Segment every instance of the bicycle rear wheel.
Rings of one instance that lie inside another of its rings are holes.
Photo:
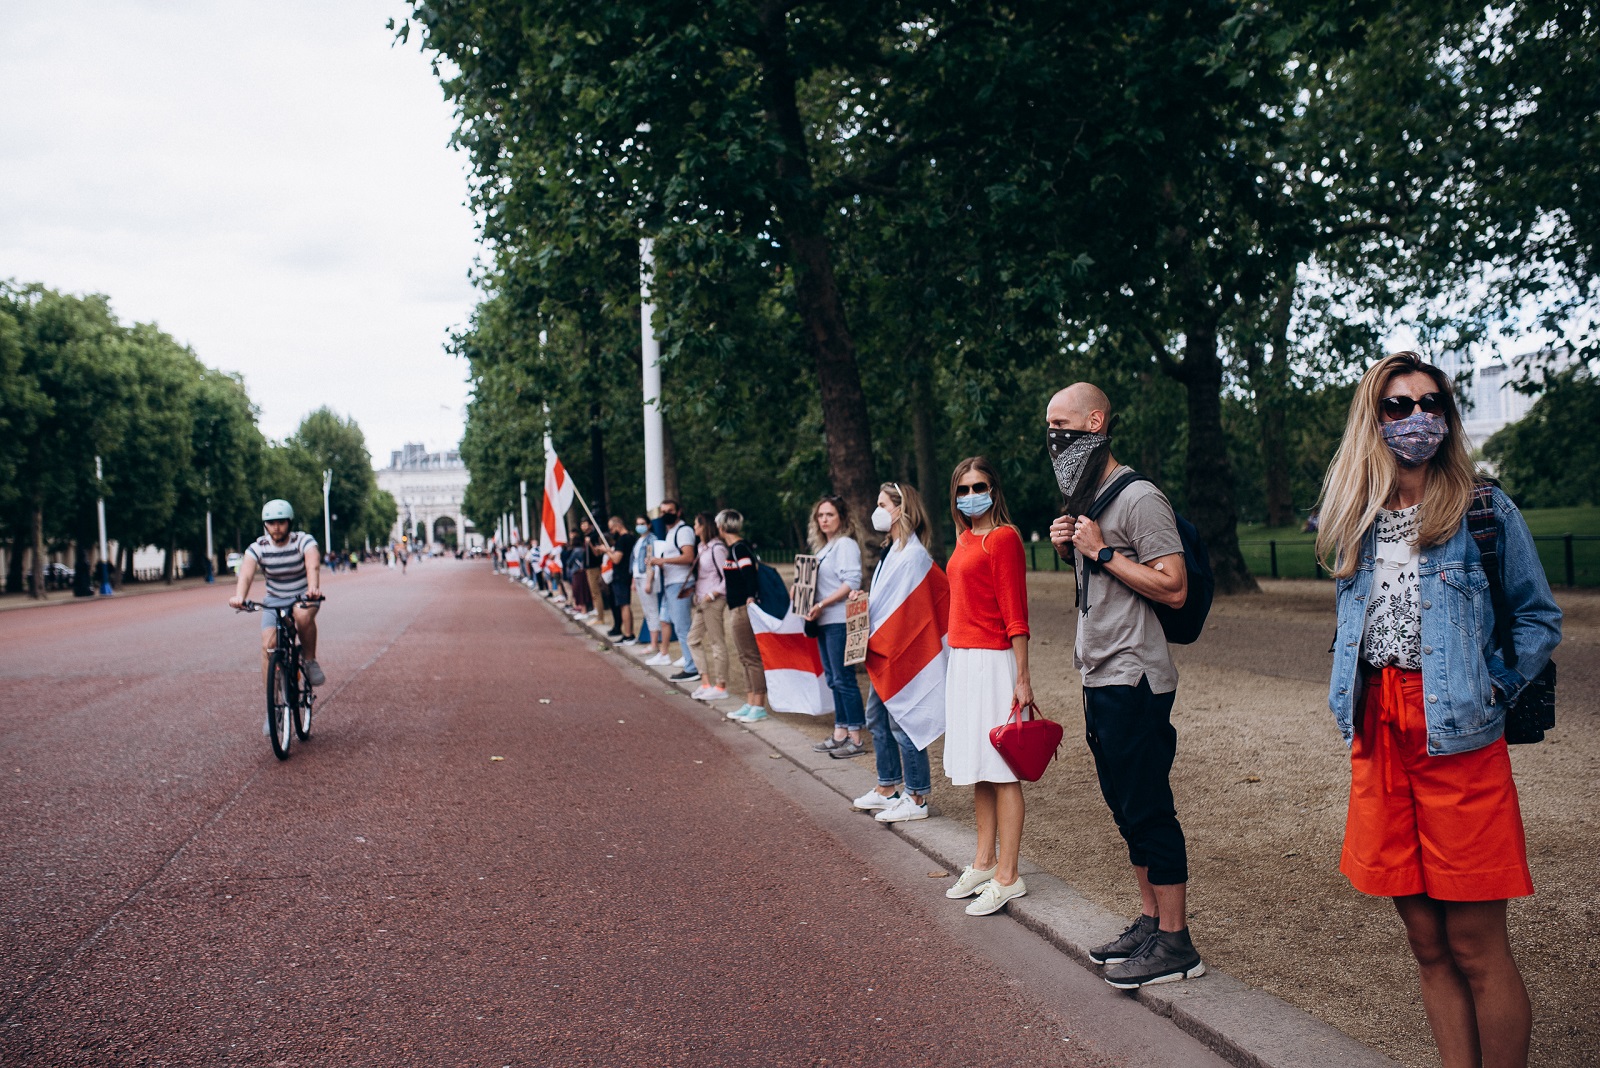
[[[295,731],[300,741],[305,741],[311,736],[314,713],[315,693],[302,664],[299,669],[299,673],[294,723]]]
[[[280,650],[274,650],[269,661],[267,687],[267,722],[273,753],[280,761],[288,759],[292,734],[291,719],[292,706],[288,674],[284,653]]]

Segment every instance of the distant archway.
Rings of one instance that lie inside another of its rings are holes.
[[[450,551],[454,551],[457,547],[458,535],[456,521],[451,517],[445,516],[437,519],[433,526],[433,541],[443,545]]]

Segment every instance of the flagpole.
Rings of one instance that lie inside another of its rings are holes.
[[[601,526],[595,518],[583,496],[577,488],[574,480],[572,484],[574,493],[589,519],[599,535],[603,544],[609,552],[611,547]]]

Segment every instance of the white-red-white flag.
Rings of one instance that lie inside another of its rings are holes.
[[[540,550],[546,566],[559,571],[559,549],[567,543],[565,516],[572,503],[574,486],[547,438],[545,445],[545,482],[541,515]]]
[[[919,748],[924,748],[944,733],[946,720],[945,679],[948,656],[949,587],[945,575],[913,534],[902,547],[887,552],[874,580],[869,601],[870,636],[865,664],[874,689],[893,718]]]
[[[781,621],[769,615],[752,602],[748,606],[748,618],[755,636],[763,665],[769,706],[776,711],[816,715],[831,714],[834,709],[832,692],[826,685],[817,641],[804,634],[804,618],[790,611]]]

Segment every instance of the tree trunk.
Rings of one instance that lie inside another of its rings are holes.
[[[120,565],[124,584],[136,581],[134,573],[133,554],[133,549],[131,545],[121,545],[118,551],[121,561]]]
[[[916,471],[916,484],[929,510],[929,552],[937,559],[943,559],[945,522],[948,505],[947,494],[943,480],[937,471],[931,413],[932,406],[931,369],[923,367],[912,381],[913,401],[911,411]]]
[[[36,503],[32,511],[31,521],[32,531],[31,573],[32,585],[32,596],[36,599],[45,600],[44,571],[45,543],[43,534],[42,507]]]
[[[96,593],[88,553],[85,549],[83,539],[79,538],[73,541],[74,567],[74,595],[78,597],[92,597]]]
[[[665,498],[679,502],[680,512],[682,508],[680,483],[673,437],[664,414],[662,424],[663,450],[663,483]]]
[[[874,508],[876,484],[869,415],[862,388],[857,355],[833,269],[830,244],[824,232],[822,212],[815,198],[809,144],[797,101],[796,76],[787,41],[787,5],[774,0],[762,5],[757,49],[763,65],[763,88],[775,130],[785,149],[775,162],[774,207],[794,275],[797,309],[811,347],[817,374],[831,483],[858,517],[865,518]]]
[[[1290,526],[1295,520],[1293,505],[1285,424],[1286,379],[1290,361],[1288,335],[1297,280],[1297,268],[1291,267],[1290,272],[1276,295],[1276,303],[1269,321],[1270,354],[1263,369],[1262,386],[1256,387],[1260,423],[1267,525],[1273,527]]]
[[[1237,512],[1232,471],[1222,421],[1222,368],[1215,325],[1209,324],[1197,328],[1187,323],[1182,379],[1186,388],[1188,417],[1187,484],[1188,513],[1208,548],[1218,593],[1229,594],[1259,592],[1259,587],[1243,561],[1237,538]]]
[[[164,553],[163,570],[163,582],[169,585],[173,583],[176,564],[176,549],[175,542],[169,537]],[[324,547],[324,552],[328,551]]]

